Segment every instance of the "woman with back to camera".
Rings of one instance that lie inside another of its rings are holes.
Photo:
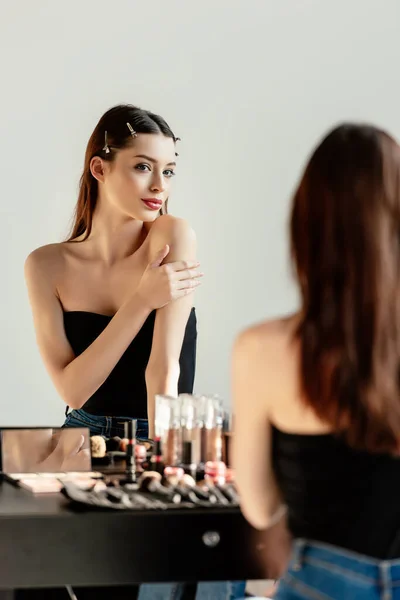
[[[25,271],[38,345],[46,367],[60,395],[71,410],[66,418],[65,427],[89,427],[92,435],[123,436],[125,420],[137,419],[137,438],[154,438],[155,394],[192,393],[195,371],[197,328],[192,293],[199,284],[201,275],[196,257],[196,236],[186,221],[167,214],[167,204],[176,167],[176,137],[163,117],[130,105],[119,105],[106,112],[95,127],[87,146],[74,225],[70,238],[66,242],[44,246],[32,252],[26,260]],[[216,582],[199,586],[197,598],[233,599],[241,595],[244,583]],[[182,585],[141,586],[140,600],[181,596]]]
[[[250,523],[261,530],[268,527],[284,505],[293,542],[291,560],[274,596],[279,600],[322,599],[400,599],[400,271],[400,146],[386,133],[372,126],[345,124],[332,130],[313,153],[294,196],[290,226],[292,254],[301,296],[301,308],[297,314],[252,326],[238,336],[234,347],[232,369],[236,431],[233,454],[243,511]]]

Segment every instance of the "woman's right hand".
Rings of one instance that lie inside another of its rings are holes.
[[[195,291],[201,282],[199,280],[203,274],[198,271],[199,263],[194,261],[179,261],[160,265],[169,252],[169,246],[165,245],[148,265],[141,279],[135,295],[139,296],[144,304],[152,310],[161,308],[173,300],[175,300]]]

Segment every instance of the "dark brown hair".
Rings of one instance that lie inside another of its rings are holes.
[[[90,168],[90,163],[93,157],[98,156],[106,161],[111,162],[115,159],[116,151],[126,148],[132,143],[133,139],[127,123],[139,134],[160,134],[173,139],[175,143],[179,138],[175,137],[169,126],[162,117],[153,113],[131,105],[119,105],[110,109],[101,117],[90,138],[86,149],[83,172],[80,180],[78,201],[76,205],[72,229],[67,241],[71,241],[78,237],[83,236],[80,241],[87,239],[91,232],[93,215],[97,201],[98,183],[91,173]],[[105,132],[107,132],[107,142],[111,152],[105,153]],[[167,201],[163,208],[163,212],[167,213]]]
[[[400,158],[400,147],[388,134],[371,126],[344,124],[331,131],[312,155],[294,197],[290,226],[292,254],[301,291],[302,307],[300,323],[296,333],[301,348],[300,379],[305,403],[323,420],[327,422],[353,446],[375,452],[399,453],[400,447]]]

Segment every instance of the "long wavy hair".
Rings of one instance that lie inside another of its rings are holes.
[[[385,132],[371,126],[351,124],[344,124],[331,131],[314,152],[306,168],[294,197],[290,223],[291,249],[302,300],[301,320],[295,335],[301,347],[300,379],[304,401],[323,420],[327,422],[353,446],[375,452],[399,453],[400,445],[400,146]]]

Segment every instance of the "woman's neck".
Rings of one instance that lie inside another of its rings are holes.
[[[94,212],[91,232],[87,240],[87,244],[91,249],[91,253],[98,256],[101,260],[110,265],[130,256],[140,248],[147,236],[148,231],[143,222],[123,215],[110,214],[106,215],[102,212]]]

